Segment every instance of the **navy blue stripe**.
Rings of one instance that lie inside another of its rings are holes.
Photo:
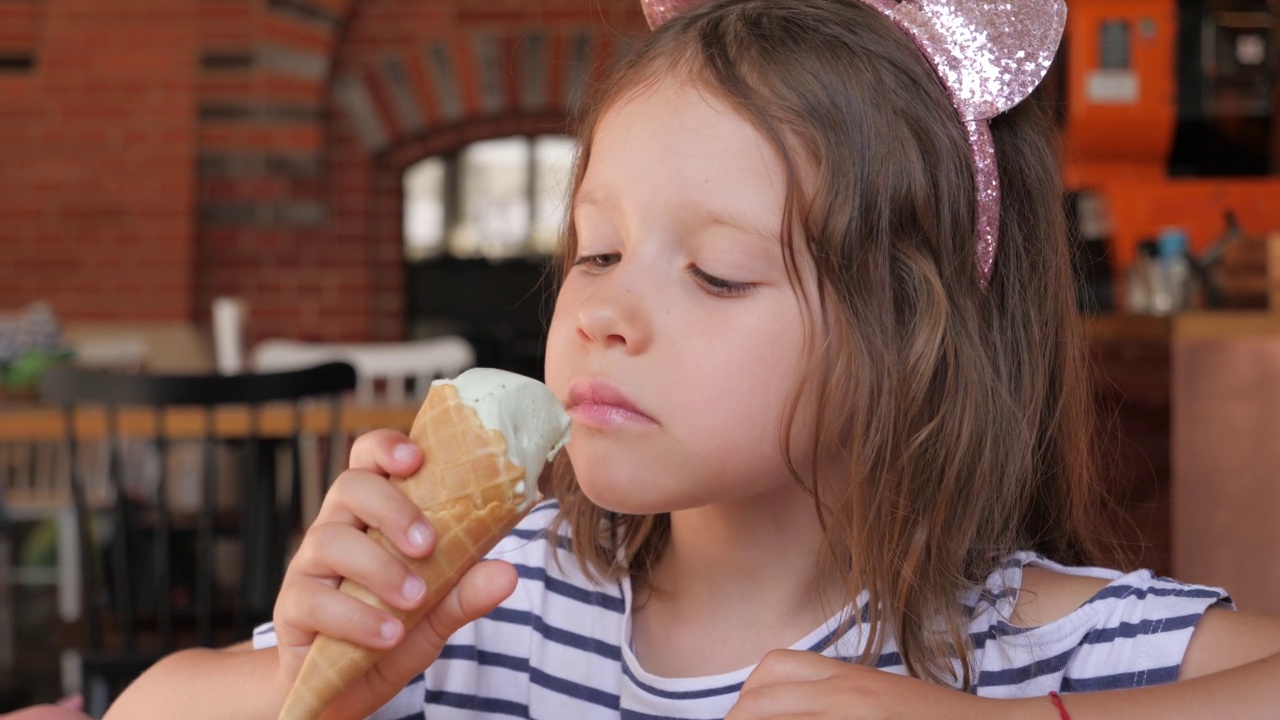
[[[1177,680],[1181,665],[1175,665],[1134,672],[1084,678],[1075,678],[1063,677],[1061,692],[1088,692],[1145,687],[1170,683]]]
[[[1033,555],[1029,557],[1021,557],[1015,556],[1004,559],[999,566],[999,570],[1006,570],[1023,567],[1030,562],[1037,559],[1045,559],[1041,556],[1037,555]]]
[[[554,577],[547,578],[546,568],[517,563],[513,563],[521,579],[541,581],[547,591],[580,603],[597,607],[621,614],[625,611],[624,602],[621,597],[581,587]]]
[[[978,589],[979,602],[973,605],[964,604],[964,608],[971,616],[976,614],[979,608],[985,606],[991,606],[993,607],[1003,600],[1012,599],[1018,595],[1020,588],[1015,588],[1003,587],[999,589],[985,588]]]
[[[876,660],[875,668],[881,670],[903,666],[901,655],[897,652],[885,652]],[[858,663],[862,657],[842,656],[827,656],[832,659],[851,664]]]
[[[528,674],[530,670],[529,661],[525,658],[489,651],[481,650],[474,645],[465,645],[447,644],[441,651],[439,658],[447,660],[458,660],[472,662],[482,666],[493,667],[499,667]]]
[[[548,641],[585,651],[613,661],[621,661],[621,650],[619,646],[549,625],[540,617],[526,611],[518,611],[500,606],[483,618],[495,622],[500,622],[528,627],[532,629]]]
[[[842,622],[837,625],[836,629],[830,632],[808,647],[807,651],[820,653],[831,646],[836,642],[850,636],[857,626],[853,625],[846,625]],[[902,659],[900,653],[895,651],[882,652],[875,664],[876,669],[884,669],[902,665]],[[858,610],[863,624],[869,623],[869,603],[863,603]],[[833,659],[849,662],[857,662],[861,660],[861,656],[854,657],[846,656],[834,656]]]
[[[1179,597],[1217,600],[1221,598],[1221,593],[1210,589],[1196,587],[1154,588],[1141,588],[1129,585],[1107,585],[1084,604],[1087,605],[1104,600],[1124,598],[1144,599],[1148,597]]]
[[[548,535],[548,528],[532,529],[518,529],[511,531],[510,536],[529,542],[542,541],[547,539]],[[555,535],[555,546],[560,550],[566,552],[571,552],[572,548],[571,541],[567,537],[560,535]]]
[[[812,652],[820,652],[832,644],[840,633],[840,628],[837,629],[830,632],[807,648],[807,651]]]
[[[616,711],[620,705],[619,696],[602,691],[552,675],[536,668],[531,668],[528,660],[510,655],[480,650],[474,645],[446,645],[440,655],[440,659],[471,662],[483,667],[501,667],[528,675],[531,683],[538,686],[573,699],[583,701]]]
[[[529,675],[533,684],[572,699],[587,702],[608,709],[616,711],[620,708],[620,696],[609,693],[550,674],[534,667]]]
[[[999,638],[1019,635],[1038,629],[1034,627],[1025,627],[1012,625],[1002,620],[998,621],[982,631],[971,633],[970,638],[974,650],[982,650],[987,642]]]
[[[1145,635],[1151,635],[1169,632],[1176,632],[1195,627],[1202,616],[1201,612],[1169,618],[1153,619],[1147,619],[1134,623],[1122,623],[1114,627],[1098,628],[1087,633],[1081,640],[1081,644],[1102,644],[1111,642],[1117,639],[1130,639]]]
[[[900,653],[896,652],[885,652],[877,660],[875,667],[882,670],[892,667],[902,666],[903,662]]]
[[[536,514],[550,511],[551,512],[557,512],[560,508],[558,501],[554,500],[548,500],[537,505],[529,511],[529,516]]]
[[[666,691],[644,683],[637,678],[628,664],[624,662],[622,666],[625,677],[629,680],[638,688],[647,694],[664,699],[677,700],[689,700],[702,699],[727,695],[735,695],[740,692],[743,683],[738,683],[728,686],[688,691]]]
[[[1000,686],[1020,685],[1039,677],[1058,673],[1064,669],[1076,649],[1074,647],[1055,656],[1034,662],[1027,665],[996,671],[985,670],[980,673],[977,682],[978,686],[985,688]]]
[[[1117,638],[1133,638],[1143,635],[1175,632],[1196,626],[1202,614],[1183,615],[1161,619],[1143,620],[1138,623],[1122,623],[1114,628],[1099,628],[1086,634],[1080,642],[1096,644],[1108,642]],[[1008,637],[1038,630],[1037,626],[1028,626],[1011,625],[1004,620],[997,620],[995,624],[980,632],[968,635],[973,642],[974,650],[981,650],[992,639]],[[1187,597],[1206,597],[1202,594]],[[1208,597],[1217,597],[1215,593]]]
[[[825,635],[806,649],[811,652],[820,652],[828,647],[838,639],[848,634],[855,627],[856,626],[843,620],[838,622],[836,628]],[[869,603],[863,603],[859,608],[859,612],[860,622],[864,624],[869,622]]]
[[[429,690],[425,695],[425,702],[429,705],[439,705],[464,710],[526,718],[529,716],[528,705],[502,699],[433,690]]]
[[[669,716],[654,715],[633,710],[627,709],[622,709],[620,716],[620,720],[687,720],[682,718],[673,718]],[[705,720],[720,720],[719,715],[714,718],[708,718]]]

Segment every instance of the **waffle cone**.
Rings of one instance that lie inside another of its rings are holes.
[[[420,471],[405,479],[392,478],[391,482],[418,505],[437,533],[436,549],[426,558],[416,560],[403,556],[379,531],[370,528],[369,534],[408,565],[427,585],[427,598],[417,609],[407,612],[388,606],[362,585],[345,579],[339,589],[401,619],[407,629],[412,627],[449,592],[465,572],[507,535],[531,506],[523,491],[525,470],[507,458],[507,442],[499,431],[485,428],[473,408],[463,403],[452,384],[433,385],[413,424],[410,437],[424,449],[427,460]],[[316,720],[345,687],[369,670],[385,652],[318,634],[308,654],[278,720]]]

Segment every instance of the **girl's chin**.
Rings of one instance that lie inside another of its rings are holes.
[[[595,506],[610,512],[626,515],[653,515],[667,512],[671,509],[654,496],[641,497],[632,489],[623,489],[580,483],[584,494]]]
[[[679,497],[648,485],[611,478],[605,481],[585,482],[578,476],[578,483],[584,494],[594,505],[610,512],[627,515],[655,515],[687,509],[704,504],[687,497]]]

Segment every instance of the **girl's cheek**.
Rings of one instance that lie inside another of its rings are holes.
[[[546,382],[551,385],[554,392],[560,389],[554,386],[564,373],[564,364],[571,349],[567,337],[572,331],[572,327],[565,323],[570,323],[570,316],[564,306],[562,299],[558,299],[549,321],[548,328],[544,361],[544,377]]]

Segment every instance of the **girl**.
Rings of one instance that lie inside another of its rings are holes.
[[[1052,2],[990,3],[722,0],[670,20],[622,66],[585,119],[558,300],[548,337],[546,379],[573,417],[573,440],[551,479],[555,501],[540,506],[419,625],[410,629],[334,589],[342,576],[362,582],[394,606],[412,607],[424,594],[421,584],[361,531],[378,526],[412,557],[431,552],[430,527],[384,479],[430,461],[398,434],[378,431],[360,439],[286,574],[274,618],[249,647],[180,653],[159,664],[123,695],[113,717],[273,717],[317,631],[392,652],[333,706],[328,717],[750,718],[783,715],[862,717],[1217,717],[1229,698],[1233,717],[1267,717],[1280,700],[1280,622],[1232,613],[1223,591],[1080,566],[1098,553],[1087,445],[1089,404],[1071,288],[1056,165],[1044,109],[1035,99],[1016,104],[1039,81],[1061,33],[1061,5]]]

